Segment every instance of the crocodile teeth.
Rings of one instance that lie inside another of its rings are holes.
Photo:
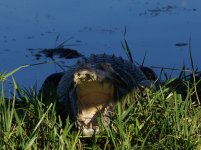
[[[90,127],[88,128],[92,129],[93,126],[91,122],[90,124]]]

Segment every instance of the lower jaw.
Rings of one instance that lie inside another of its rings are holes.
[[[112,84],[110,83],[104,83],[104,86],[102,83],[94,82],[86,82],[88,83],[81,84],[76,88],[76,92],[78,99],[78,114],[77,118],[78,128],[81,133],[82,136],[91,136],[94,134],[98,134],[100,131],[99,125],[97,120],[99,119],[100,121],[100,125],[103,126],[107,126],[109,123],[109,119],[110,113],[115,102],[114,101],[114,96],[113,98],[114,92],[114,88]]]
[[[109,125],[110,123],[110,117],[112,110],[112,108],[113,104],[109,104],[111,105],[107,105],[107,107],[105,107],[103,111],[99,112],[96,112],[100,114],[100,116],[98,116],[94,119],[95,118],[91,119],[91,120],[87,125],[81,121],[78,120],[77,122],[78,128],[81,133],[82,136],[90,137],[91,136],[94,134],[99,134],[100,132],[100,130],[99,125],[105,127]],[[99,119],[99,123],[98,121]]]
[[[82,136],[86,137],[90,137],[95,134],[99,134],[100,132],[100,130],[98,126],[96,126],[92,128],[81,127],[79,130],[80,131]]]

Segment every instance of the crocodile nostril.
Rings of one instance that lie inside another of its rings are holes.
[[[87,73],[85,75],[86,82],[87,81],[91,79],[91,75]]]

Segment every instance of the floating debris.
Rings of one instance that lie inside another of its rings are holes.
[[[76,58],[84,56],[76,50],[70,49],[71,48],[56,47],[57,48],[43,49],[38,49],[40,50],[29,48],[31,49],[28,49],[35,58],[37,60],[38,60],[43,56],[47,58],[55,59],[54,58],[56,57],[66,59],[71,59]]]
[[[161,7],[157,7],[154,9],[148,9],[149,12],[154,13],[165,12],[172,11],[170,10],[177,7],[175,6],[168,5],[166,6]]]
[[[141,13],[139,13],[139,16],[153,16],[151,17],[159,16],[161,14],[176,14],[177,11],[187,11],[191,12],[189,11],[193,12],[198,10],[194,8],[190,9],[185,8],[177,6],[167,5],[168,6],[163,6],[159,7],[159,6],[155,8],[152,8],[148,9]]]
[[[38,60],[40,59],[42,55],[40,54],[34,54],[34,55],[37,61]]]
[[[190,44],[186,43],[176,43],[175,46],[180,47],[188,46]]]
[[[77,50],[75,50],[68,48],[54,48],[52,49],[46,49],[39,51],[39,53],[44,54],[47,58],[50,57],[48,58],[53,58],[54,56],[58,56],[59,58],[63,58],[68,59],[77,58],[82,56],[84,55],[80,54]]]

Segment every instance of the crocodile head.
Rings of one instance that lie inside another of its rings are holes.
[[[150,83],[147,79],[142,71],[138,67],[131,63],[119,57],[112,55],[106,55],[93,55],[88,58],[84,58],[66,71],[59,82],[57,88],[57,98],[58,100],[59,112],[64,120],[67,115],[74,121],[75,121],[79,130],[86,136],[90,136],[95,133],[99,132],[98,124],[102,122],[104,125],[108,125],[111,112],[116,100],[120,100],[127,94],[132,91],[141,86],[149,87]]]
[[[83,135],[88,136],[99,132],[98,121],[98,120],[101,121],[106,126],[109,122],[109,118],[112,107],[114,103],[114,84],[112,80],[108,80],[112,77],[111,76],[112,69],[110,65],[105,63],[103,63],[96,67],[88,64],[83,67],[83,66],[75,72],[74,77],[75,88],[77,99],[77,121],[79,129],[81,130]],[[105,69],[109,70],[111,71],[105,71]]]

